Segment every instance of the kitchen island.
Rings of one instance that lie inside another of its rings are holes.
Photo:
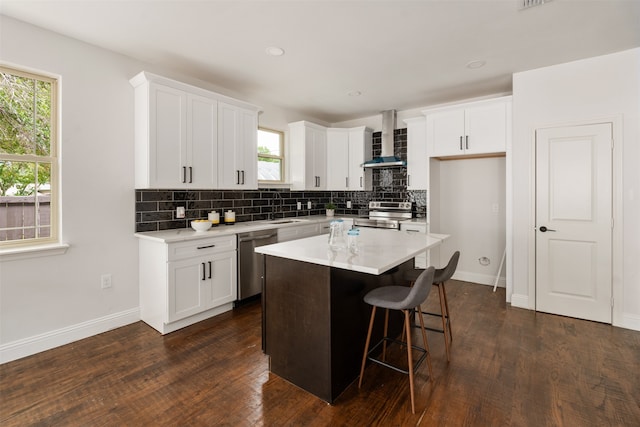
[[[270,358],[270,371],[326,401],[331,403],[358,377],[371,308],[363,300],[364,295],[374,288],[403,283],[404,272],[413,268],[413,257],[439,244],[448,236],[411,233],[384,229],[364,228],[360,231],[358,252],[354,254],[345,249],[333,250],[329,248],[327,235],[318,236],[259,247],[255,251],[265,255],[265,276],[263,284],[263,349]],[[390,317],[390,330],[399,334],[403,320],[399,313]],[[382,316],[378,316],[380,320],[375,326],[373,340],[382,336]]]

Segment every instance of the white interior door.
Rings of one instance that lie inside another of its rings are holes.
[[[612,124],[600,124],[544,129],[536,131],[536,310],[540,311],[607,323],[611,323],[612,261]]]

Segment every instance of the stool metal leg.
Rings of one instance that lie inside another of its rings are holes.
[[[385,315],[383,335],[384,338],[388,337],[388,327],[389,313],[389,309],[385,309]],[[382,361],[386,361],[386,353],[387,343],[386,338],[383,342],[383,350]]]
[[[427,340],[426,331],[424,325],[424,320],[420,312],[420,308],[418,306],[418,310],[421,330],[423,339],[424,349],[426,350],[427,354],[427,361],[429,372],[429,377],[431,382],[433,382],[433,375],[431,359],[430,355],[430,351]]]
[[[358,384],[358,388],[360,388],[363,380],[363,376],[365,368],[370,342],[370,340],[374,323],[376,311],[376,306],[373,306],[370,321],[369,327],[364,350],[363,358],[361,367],[359,383]]]
[[[441,284],[442,288],[442,292],[443,292],[446,311],[447,322],[450,339],[450,343],[452,341],[453,337],[452,338],[451,319],[449,314],[449,310],[447,297],[445,288],[445,284],[444,282]]]

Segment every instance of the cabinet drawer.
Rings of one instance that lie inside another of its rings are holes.
[[[168,244],[168,260],[170,261],[187,258],[223,252],[236,250],[236,243],[237,239],[235,234],[233,235],[200,239]]]
[[[426,225],[406,224],[401,224],[400,226],[400,230],[403,231],[411,232],[426,233]]]

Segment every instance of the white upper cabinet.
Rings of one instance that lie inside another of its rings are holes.
[[[186,128],[187,138],[187,156],[189,167],[183,171],[183,179],[190,187],[203,188],[216,188],[218,183],[217,170],[217,152],[218,148],[217,131],[217,102],[208,98],[194,95],[187,95],[187,124]]]
[[[130,80],[135,92],[135,187],[141,189],[162,189],[185,188],[201,189],[220,188],[238,188],[238,186],[223,187],[228,183],[219,176],[227,177],[219,170],[221,166],[228,166],[228,161],[220,156],[220,152],[228,152],[229,148],[220,144],[229,144],[234,150],[242,151],[242,155],[235,155],[231,164],[237,167],[239,157],[243,159],[242,169],[246,188],[257,188],[257,107],[209,91],[145,72],[141,72]],[[235,108],[238,116],[232,125],[233,129],[230,133],[226,128],[220,128],[220,106]],[[246,155],[251,149],[252,155]]]
[[[291,161],[290,162],[291,190],[325,190],[327,187],[327,130],[325,127],[304,121],[289,123]]]
[[[506,151],[507,141],[510,137],[511,127],[511,97],[504,97],[495,99],[480,101],[449,107],[423,111],[427,119],[427,152],[429,157],[472,156],[502,153]]]
[[[257,174],[257,114],[253,111],[221,102],[218,105],[218,118],[219,128],[218,132],[219,148],[219,158],[218,171],[219,187],[226,189],[258,189]]]
[[[363,127],[349,129],[333,128],[327,129],[327,189],[336,191],[343,190],[372,190],[372,170],[363,168],[362,164],[372,156],[372,133],[371,129]]]
[[[426,135],[426,117],[419,117],[403,120],[407,125],[407,190],[428,190],[429,176]]]

